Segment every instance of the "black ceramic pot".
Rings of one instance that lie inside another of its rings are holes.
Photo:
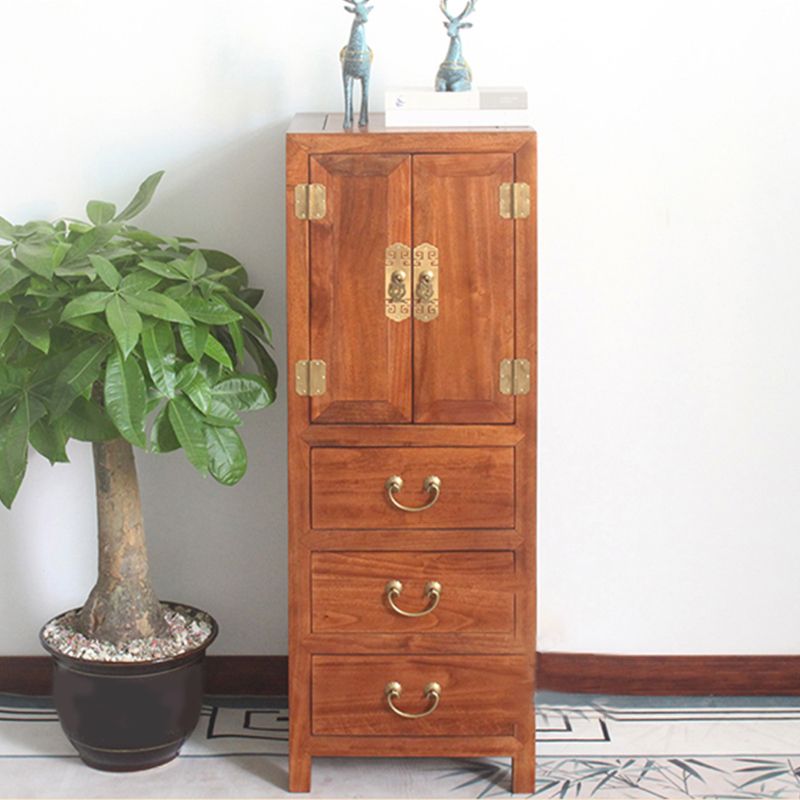
[[[211,635],[200,647],[176,657],[157,661],[130,663],[82,660],[63,655],[52,649],[40,634],[40,641],[54,659],[53,695],[61,726],[87,766],[106,771],[138,771],[164,764],[177,756],[183,743],[197,725],[202,706],[205,651],[217,636],[218,626],[210,615]],[[192,608],[181,604],[163,603],[169,607]]]

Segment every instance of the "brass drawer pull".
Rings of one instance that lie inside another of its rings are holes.
[[[387,684],[385,688],[385,695],[389,706],[392,711],[399,716],[408,719],[420,719],[431,715],[438,707],[442,691],[441,685],[433,681],[427,685],[424,690],[425,697],[434,699],[427,710],[417,714],[405,712],[395,706],[394,701],[402,694],[402,685],[398,682],[394,681]]]
[[[424,505],[417,507],[409,507],[402,504],[395,497],[396,493],[402,490],[404,483],[402,477],[397,475],[389,477],[385,484],[386,493],[391,504],[397,509],[408,512],[420,512],[429,509],[436,503],[439,498],[441,489],[441,481],[439,477],[435,475],[427,476],[423,483],[423,489],[431,495],[431,499]]]
[[[428,607],[421,611],[417,612],[411,612],[403,610],[396,605],[395,600],[403,590],[403,585],[401,581],[397,580],[391,580],[386,584],[385,593],[389,604],[394,611],[398,614],[405,617],[414,618],[424,617],[434,611],[438,605],[441,597],[442,589],[442,585],[436,581],[431,581],[426,584],[425,589],[425,594],[430,600]]]

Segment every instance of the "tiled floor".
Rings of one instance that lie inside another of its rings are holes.
[[[575,798],[800,798],[800,698],[632,698],[540,693],[537,698],[537,796]],[[0,695],[0,798],[270,798],[286,796],[287,718],[284,699],[210,698],[199,726],[177,760],[154,770],[132,774],[103,774],[84,767],[62,734],[48,700]],[[468,798],[509,796],[509,761],[502,759],[468,760],[429,759],[321,759],[314,762],[312,798]]]

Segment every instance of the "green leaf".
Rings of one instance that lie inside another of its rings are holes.
[[[196,280],[207,271],[207,264],[202,252],[198,250],[194,250],[185,260],[176,260],[172,262],[186,277],[192,280]]]
[[[124,438],[130,443],[146,449],[145,424],[146,386],[139,366],[135,358],[124,358],[118,350],[109,357],[106,369],[104,391],[105,407],[111,419]]]
[[[53,277],[55,267],[53,263],[53,245],[26,241],[19,244],[16,249],[16,258],[26,267],[38,275],[49,280]]]
[[[237,411],[251,411],[266,407],[274,401],[275,397],[274,390],[269,387],[264,380],[254,376],[241,376],[227,379],[212,387],[212,395]]]
[[[116,206],[112,203],[100,201],[89,201],[86,208],[87,215],[91,222],[96,225],[100,225],[109,222],[113,219],[116,212]]]
[[[218,298],[213,298],[208,300],[195,295],[181,299],[181,304],[191,317],[199,321],[213,325],[223,325],[240,320],[242,316],[232,309],[224,302]]]
[[[9,221],[2,217],[0,217],[0,238],[9,241],[14,241],[16,238],[15,226],[10,223]]]
[[[231,428],[206,426],[204,430],[209,463],[209,470],[212,476],[219,482],[225,485],[233,485],[239,482],[244,475],[248,466],[246,449],[237,431]]]
[[[89,253],[99,251],[107,245],[120,231],[120,225],[112,223],[108,223],[90,229],[79,237],[72,245],[67,255],[64,260],[64,265],[73,264],[88,256]]]
[[[84,316],[101,312],[105,310],[109,302],[114,296],[111,292],[102,292],[94,291],[79,296],[69,302],[62,313],[61,320],[66,321],[78,317]]]
[[[30,276],[27,272],[14,266],[9,262],[5,260],[0,260],[0,294],[4,294],[12,289],[23,280]]]
[[[233,364],[229,355],[223,346],[213,335],[208,335],[204,349],[204,353],[215,361],[231,370],[233,369]]]
[[[244,339],[241,324],[237,322],[235,323],[231,323],[227,326],[227,330],[231,338],[236,356],[238,362],[243,362],[244,358]]]
[[[123,295],[128,302],[141,313],[168,321],[186,324],[191,324],[192,320],[185,310],[174,300],[166,296],[150,291],[143,291],[133,292],[123,291]]]
[[[119,222],[130,220],[144,210],[150,202],[161,179],[164,173],[162,170],[149,176],[140,186],[136,194],[129,204],[116,216],[115,220]]]
[[[128,274],[121,281],[120,288],[123,292],[132,293],[151,290],[161,283],[162,277],[147,271],[140,271]]]
[[[92,345],[78,353],[67,365],[59,375],[56,386],[57,392],[53,402],[50,407],[50,412],[53,417],[60,417],[66,412],[78,396],[85,394],[100,376],[102,365],[111,348],[110,343],[106,342]]]
[[[52,263],[56,274],[58,270],[71,248],[70,244],[66,242],[59,242],[53,250],[52,259]]]
[[[248,352],[253,358],[257,365],[260,373],[267,383],[274,391],[277,387],[278,383],[278,368],[273,358],[257,338],[249,332],[245,332],[245,346]]]
[[[190,399],[197,409],[204,414],[208,412],[212,398],[211,389],[205,377],[197,368],[196,364],[189,365],[191,378],[187,379],[186,375],[181,375],[178,384],[183,391]]]
[[[46,354],[49,350],[50,346],[50,328],[47,320],[41,317],[18,316],[14,326],[23,338],[34,347]]]
[[[231,306],[256,325],[258,330],[262,334],[266,342],[272,342],[272,332],[270,327],[257,311],[256,311],[247,303],[240,298],[231,294],[227,294],[226,296]]]
[[[62,419],[66,436],[85,442],[100,442],[109,441],[119,437],[119,432],[103,409],[93,402],[79,395]]]
[[[142,341],[148,371],[155,385],[159,391],[170,398],[174,397],[177,382],[176,367],[177,358],[175,341],[171,325],[164,322],[158,322],[145,328],[142,334]]]
[[[65,449],[67,438],[62,420],[51,422],[39,419],[30,429],[29,436],[31,445],[52,464],[59,463],[68,463],[69,459]]]
[[[224,427],[235,427],[241,424],[242,420],[240,416],[222,401],[212,396],[208,409],[205,415],[205,421],[207,424]]]
[[[109,289],[115,290],[120,286],[121,276],[117,269],[111,261],[99,255],[89,255],[88,258],[95,270],[97,274]]]
[[[126,359],[137,345],[142,328],[142,320],[138,312],[118,296],[114,296],[106,308],[106,319]]]
[[[181,447],[169,420],[168,410],[168,406],[166,403],[155,419],[150,436],[150,451],[157,453],[163,453],[175,451]]]
[[[2,347],[13,327],[16,314],[15,309],[11,304],[0,304],[0,348]]]
[[[182,325],[179,326],[180,337],[185,349],[189,355],[194,361],[199,362],[202,358],[205,351],[205,347],[209,334],[209,329],[207,325],[201,324],[195,324],[194,326]]]
[[[191,463],[204,475],[208,472],[209,458],[201,415],[185,397],[179,396],[169,402],[168,407],[169,420],[176,436]]]
[[[185,276],[176,268],[170,264],[162,262],[149,258],[143,258],[138,265],[143,268],[159,276],[173,280],[185,280]]]
[[[30,424],[30,410],[27,397],[23,396],[12,414],[0,422],[0,501],[9,509],[18,492],[26,470],[28,449],[28,435]]]

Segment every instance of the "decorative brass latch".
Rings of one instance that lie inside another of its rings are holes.
[[[385,265],[385,312],[387,317],[394,321],[400,322],[409,318],[411,311],[411,299],[409,289],[409,281],[412,270],[412,256],[410,247],[402,243],[396,243],[386,248]]]
[[[302,220],[318,220],[325,217],[327,209],[327,196],[325,184],[300,184],[295,187],[295,215]]]
[[[427,242],[414,248],[414,281],[415,285],[414,308],[414,319],[423,322],[428,322],[438,317],[439,313],[439,252],[437,247]]]
[[[296,362],[295,369],[295,389],[297,394],[301,396],[319,396],[324,395],[326,391],[327,369],[325,361],[321,360],[301,360]]]
[[[501,361],[500,370],[499,391],[504,395],[525,395],[529,394],[531,387],[531,366],[529,360],[525,359],[505,359]]]
[[[531,195],[530,184],[521,182],[519,183],[503,183],[500,187],[500,216],[505,219],[526,219],[530,217],[531,213]]]

